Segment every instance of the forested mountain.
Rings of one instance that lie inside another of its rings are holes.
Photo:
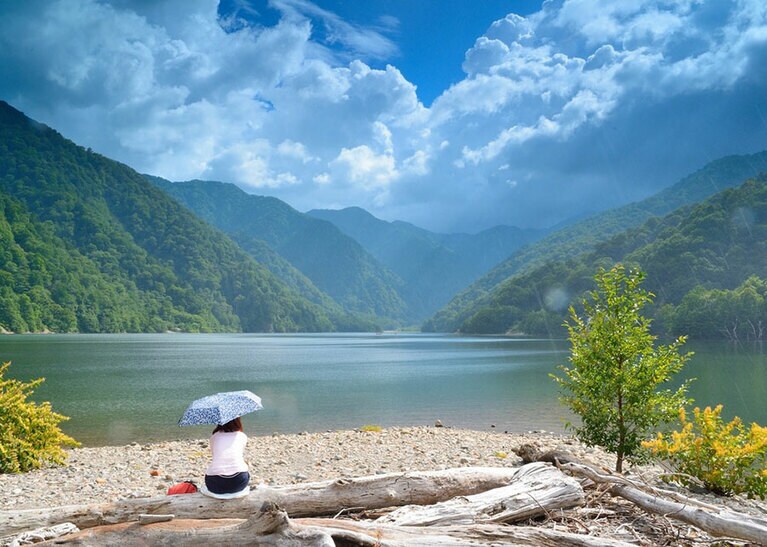
[[[450,332],[460,329],[462,324],[481,309],[486,309],[499,285],[516,275],[530,271],[544,264],[566,259],[594,249],[601,242],[630,228],[638,226],[649,219],[662,216],[685,205],[697,203],[721,190],[740,184],[747,179],[767,170],[767,151],[755,154],[730,156],[712,162],[666,189],[647,199],[598,214],[559,230],[517,251],[473,284],[458,294],[442,309],[423,326],[424,331]]]
[[[442,234],[431,232],[402,221],[389,222],[378,219],[362,208],[351,207],[340,210],[311,210],[308,215],[329,221],[360,243],[364,248],[404,280],[405,284],[403,291],[409,304],[417,310],[419,318],[427,317],[445,304],[458,292],[520,247],[541,237],[545,233],[537,230],[527,230],[506,226],[497,226],[474,235],[466,234]]]
[[[248,194],[233,184],[209,181],[170,182],[156,177],[147,178],[205,220],[229,234],[241,247],[308,298],[317,302],[321,290],[347,310],[399,323],[415,319],[399,292],[404,282],[376,260],[355,241],[345,235],[332,224],[300,213],[279,199]]]
[[[593,289],[593,276],[599,266],[607,268],[618,261],[637,266],[647,272],[646,288],[657,295],[653,309],[656,330],[661,333],[705,338],[718,337],[762,339],[767,322],[767,175],[762,175],[737,187],[725,190],[699,204],[684,207],[662,218],[652,218],[639,227],[617,235],[597,245],[594,250],[563,261],[552,261],[530,269],[500,284],[461,326],[461,331],[468,333],[497,333],[511,331],[548,335],[561,334],[567,306],[581,301],[585,290]]]
[[[57,332],[226,331],[327,331],[335,328],[332,318],[342,322],[348,319],[338,310],[327,312],[291,290],[220,231],[208,225],[128,167],[73,144],[51,129],[31,120],[5,103],[0,101],[0,327],[15,332],[52,330]]]

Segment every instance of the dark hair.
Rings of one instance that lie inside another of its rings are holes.
[[[217,425],[213,432],[214,434],[218,432],[232,432],[243,431],[242,420],[238,417],[222,425]]]

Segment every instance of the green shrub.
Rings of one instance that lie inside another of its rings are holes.
[[[571,367],[561,366],[562,376],[552,375],[563,391],[559,399],[580,417],[580,424],[568,424],[580,441],[589,446],[599,445],[616,454],[616,472],[622,472],[624,458],[638,458],[642,441],[662,423],[673,421],[677,409],[687,403],[687,382],[675,390],[668,388],[669,381],[681,370],[691,354],[680,355],[679,351],[685,340],[682,336],[670,345],[655,345],[655,337],[650,332],[650,321],[641,314],[644,305],[652,302],[653,295],[640,287],[646,275],[641,271],[617,264],[610,270],[600,269],[595,278],[597,287],[583,302],[584,317],[578,316],[574,307],[570,306],[570,321],[566,323],[571,347],[569,359]]]
[[[698,479],[711,491],[723,495],[743,493],[764,499],[767,494],[767,428],[754,423],[747,429],[738,416],[725,425],[721,417],[722,404],[714,408],[694,409],[694,420],[688,421],[684,408],[680,409],[681,431],[675,431],[668,435],[658,434],[654,440],[643,443],[655,456],[668,459],[678,472],[667,478],[688,486],[694,482],[691,477]]]
[[[18,473],[41,467],[45,463],[63,464],[67,456],[63,446],[79,446],[78,442],[65,434],[59,429],[58,424],[68,418],[53,411],[49,401],[39,404],[25,399],[45,380],[40,378],[27,383],[18,380],[3,378],[11,363],[6,361],[0,367],[0,473]]]

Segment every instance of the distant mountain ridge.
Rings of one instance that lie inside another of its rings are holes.
[[[403,323],[414,319],[399,291],[403,284],[402,280],[377,261],[355,241],[345,235],[330,223],[302,214],[277,198],[248,194],[234,184],[200,180],[172,182],[156,177],[146,176],[150,181],[205,220],[225,232],[250,254],[306,297],[321,304],[329,297],[350,313],[356,313],[388,322]]]
[[[516,252],[471,285],[456,295],[449,303],[424,324],[424,331],[451,332],[457,330],[465,321],[494,298],[494,294],[505,282],[546,263],[563,260],[592,250],[600,243],[621,232],[637,226],[653,217],[660,217],[683,206],[700,202],[717,192],[737,185],[748,179],[767,171],[767,151],[747,155],[732,155],[713,161],[664,190],[647,199],[598,214],[554,232]]]
[[[616,262],[638,267],[647,273],[645,287],[656,295],[654,305],[647,310],[658,333],[674,336],[689,334],[701,338],[737,337],[739,332],[744,338],[763,339],[767,313],[764,303],[767,296],[767,173],[735,187],[724,190],[699,203],[682,207],[662,217],[653,217],[641,225],[616,235],[597,245],[594,250],[567,259],[547,262],[510,278],[498,286],[480,306],[460,325],[460,331],[469,334],[495,334],[511,331],[535,335],[564,336],[563,324],[570,302],[577,306],[585,292],[594,288],[593,277],[598,267],[609,268]]]
[[[331,222],[343,232],[357,241],[376,258],[404,280],[405,285],[402,291],[410,305],[416,308],[420,317],[426,317],[449,301],[451,297],[520,247],[538,239],[546,233],[541,230],[528,230],[507,226],[497,226],[475,234],[441,234],[432,232],[403,221],[388,222],[377,218],[360,207],[350,207],[339,210],[311,210],[306,213],[313,217]]]
[[[243,251],[232,240],[191,213],[130,168],[72,143],[53,130],[32,120],[0,100],[0,329],[15,332],[91,332],[234,331],[267,332],[336,330],[338,324],[349,325],[349,319],[340,308],[325,309],[301,297]]]

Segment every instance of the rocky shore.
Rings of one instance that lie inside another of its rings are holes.
[[[353,430],[249,437],[246,456],[252,475],[251,484],[287,484],[401,471],[434,470],[465,466],[518,466],[522,463],[513,450],[523,444],[533,444],[544,450],[552,449],[565,450],[584,460],[610,467],[615,459],[598,450],[584,447],[569,437],[544,433],[512,434],[454,429],[445,427],[408,427],[369,431]],[[7,510],[114,501],[120,499],[163,495],[171,484],[185,480],[192,480],[200,484],[209,458],[208,439],[143,444],[135,443],[125,446],[72,449],[65,466],[51,467],[22,474],[0,474],[0,510]]]
[[[252,475],[251,486],[262,483],[283,485],[392,472],[437,470],[465,466],[517,467],[524,464],[515,451],[525,444],[540,452],[555,451],[607,471],[615,465],[614,457],[598,449],[585,447],[571,437],[541,432],[523,434],[466,430],[443,427],[403,427],[368,431],[354,430],[250,437],[246,455]],[[90,504],[164,495],[169,486],[184,480],[193,480],[200,484],[209,458],[208,439],[200,439],[120,446],[72,449],[65,466],[54,466],[28,473],[0,475],[0,510],[11,511],[77,504]],[[608,489],[599,487],[588,489],[586,505],[540,519],[534,524],[557,530],[625,541],[631,544],[708,546],[718,541],[707,533],[663,515],[646,513],[625,500],[610,495]],[[727,498],[704,492],[693,492],[680,488],[679,492],[713,507],[725,507],[761,519],[767,518],[767,503],[735,496]],[[628,474],[633,480],[659,486],[659,466],[629,468]],[[746,545],[739,541],[724,541],[728,545]]]

